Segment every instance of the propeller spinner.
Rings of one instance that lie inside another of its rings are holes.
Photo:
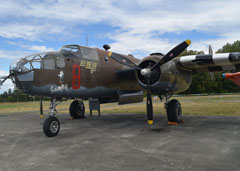
[[[188,47],[191,43],[191,41],[190,40],[186,40],[181,43],[168,52],[166,55],[164,55],[162,59],[154,65],[143,68],[137,65],[126,57],[122,55],[116,53],[110,52],[109,51],[108,56],[112,58],[116,61],[122,64],[135,69],[141,71],[141,75],[145,78],[147,85],[147,100],[146,104],[147,112],[148,124],[153,124],[153,109],[151,93],[151,86],[150,82],[153,76],[152,75],[153,71],[157,68],[175,58],[176,57]]]

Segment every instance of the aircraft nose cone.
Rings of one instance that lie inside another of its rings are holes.
[[[24,58],[20,59],[19,59],[13,62],[10,67],[10,74],[13,82],[17,88],[25,93],[29,93],[32,88],[34,79],[34,71],[27,67],[28,65],[29,67],[29,62]]]
[[[14,72],[19,73],[27,72],[30,70],[29,66],[29,62],[24,58],[20,59],[19,59],[13,62],[10,67],[10,72]]]

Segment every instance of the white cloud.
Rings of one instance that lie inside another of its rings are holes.
[[[7,76],[9,73],[7,71],[1,70],[0,71],[0,77]]]
[[[107,0],[109,1],[91,0],[72,0],[71,2],[66,0],[57,1],[53,0],[49,1],[34,2],[34,1],[25,0],[23,1],[5,1],[0,4],[0,15],[3,17],[9,17],[17,18],[17,24],[8,23],[0,25],[0,35],[9,38],[22,38],[30,40],[41,40],[43,37],[61,34],[78,34],[73,30],[76,30],[78,24],[82,24],[105,23],[112,27],[119,28],[106,36],[116,42],[112,44],[113,48],[125,53],[130,53],[136,51],[142,51],[146,53],[154,51],[160,51],[165,52],[176,43],[183,40],[174,40],[162,39],[161,35],[165,33],[175,33],[180,34],[184,32],[190,32],[193,30],[200,32],[211,33],[219,38],[208,40],[204,39],[198,42],[193,42],[192,48],[196,48],[198,50],[206,49],[208,43],[211,43],[217,49],[227,42],[231,42],[238,38],[238,32],[240,25],[239,19],[240,13],[239,8],[240,4],[240,0],[208,0],[199,1],[189,0],[174,0],[170,1],[164,0],[135,0],[131,1],[125,0],[121,1]]]
[[[0,94],[6,91],[8,91],[8,89],[13,89],[14,87],[14,86],[11,80],[9,79],[5,81],[1,87],[0,85]],[[9,74],[9,72],[2,70],[0,70],[0,77],[4,76],[8,76]]]
[[[22,57],[27,56],[31,54],[33,53],[29,51],[16,51],[12,50],[14,51],[8,50],[1,50],[0,48],[0,59],[2,58],[12,60],[17,59]]]
[[[48,48],[45,46],[40,46],[32,45],[34,46],[30,46],[26,47],[27,49],[39,52],[43,52],[56,51],[52,48]]]
[[[24,49],[25,49],[35,52],[44,52],[57,51],[53,48],[48,47],[41,45],[42,46],[36,45],[28,45],[21,43],[23,42],[18,42],[8,41],[7,43],[10,45],[12,45],[20,47]]]
[[[64,27],[60,26],[53,25],[47,24],[41,25],[41,23],[39,23],[35,25],[23,23],[9,23],[5,24],[1,24],[0,27],[0,36],[7,38],[20,38],[32,41],[36,40],[41,41],[44,34],[44,37],[46,37],[53,34],[56,35],[64,32]]]

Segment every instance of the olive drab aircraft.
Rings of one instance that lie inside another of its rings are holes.
[[[192,74],[203,72],[209,72],[233,70],[240,68],[240,53],[227,53],[200,55],[195,55],[178,57],[178,55],[186,49],[190,45],[191,41],[187,39],[175,47],[166,54],[158,53],[153,53],[141,60],[131,55],[127,55],[111,52],[109,45],[104,45],[103,49],[93,48],[76,45],[69,45],[63,46],[58,52],[52,52],[36,54],[19,59],[12,63],[10,67],[9,75],[1,78],[0,86],[6,79],[11,79],[17,88],[21,91],[32,96],[51,97],[49,117],[46,118],[43,124],[43,131],[47,137],[51,137],[56,136],[60,129],[60,123],[56,116],[56,106],[64,99],[73,99],[69,109],[71,117],[76,119],[80,118],[84,118],[85,109],[84,100],[89,100],[89,104],[90,110],[96,108],[100,109],[100,104],[104,103],[117,102],[120,104],[143,102],[144,92],[147,94],[146,109],[148,124],[153,124],[153,115],[152,94],[159,96],[160,99],[165,101],[165,107],[167,114],[168,121],[178,123],[182,122],[182,114],[181,105],[179,101],[175,99],[170,100],[171,96],[174,94],[186,91],[190,86],[192,79]],[[40,105],[40,114],[43,115],[42,99]]]

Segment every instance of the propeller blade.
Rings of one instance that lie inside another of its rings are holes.
[[[0,86],[8,79],[12,76],[11,75],[7,75],[9,76],[0,77]]]
[[[109,52],[108,55],[108,56],[112,58],[116,61],[122,64],[135,69],[140,70],[142,69],[139,67],[133,62],[124,56],[113,52]]]
[[[150,86],[150,78],[148,77],[146,77],[147,83],[147,104],[146,102],[147,112],[148,124],[151,125],[153,124],[153,109],[152,100]]]
[[[151,67],[151,71],[160,66],[166,63],[176,57],[188,47],[191,43],[191,41],[189,40],[185,40],[187,41],[184,41],[175,47],[171,50],[157,63]]]
[[[40,117],[43,118],[43,104],[42,103],[43,97],[40,97]]]

